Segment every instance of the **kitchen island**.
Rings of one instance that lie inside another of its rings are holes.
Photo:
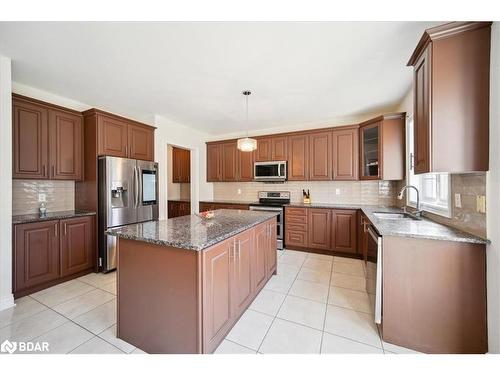
[[[122,339],[149,353],[210,353],[214,351],[269,279],[276,271],[277,262],[276,247],[276,213],[259,211],[217,210],[212,218],[204,218],[198,215],[191,215],[171,219],[134,224],[108,230],[106,234],[118,237],[117,278],[118,311],[117,318],[117,336]]]

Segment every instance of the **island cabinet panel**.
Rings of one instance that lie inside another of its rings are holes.
[[[266,258],[267,270],[267,275],[269,279],[273,274],[276,274],[277,266],[277,224],[276,220],[272,220],[269,224],[268,228],[269,228],[268,242]]]
[[[235,249],[234,239],[229,239],[204,252],[202,256],[203,260],[203,316],[204,352],[213,352],[227,333],[233,321],[239,300],[232,307],[232,298],[238,299],[239,295],[238,291],[232,286],[234,277],[233,260]]]
[[[301,134],[299,135],[293,135],[288,137],[288,180],[295,181],[305,181],[309,179],[309,137],[305,134]]]
[[[330,234],[331,228],[331,218],[332,214],[331,210],[327,209],[308,209],[308,216],[309,225],[308,246],[312,248],[330,250],[331,246]]]
[[[48,109],[36,104],[13,98],[13,109],[12,113],[13,125],[13,178],[21,178],[44,179],[48,178]]]
[[[218,182],[222,181],[222,144],[207,144],[207,182]]]
[[[90,216],[85,217],[60,220],[60,231],[61,267],[61,276],[63,277],[74,274],[92,268],[93,264],[94,250],[94,219]]]
[[[333,130],[333,139],[332,143],[333,147],[333,180],[339,180],[343,181],[358,180],[359,162],[359,131],[358,127],[342,130]]]
[[[487,335],[486,280],[486,249],[484,244],[478,244],[399,237],[383,236],[382,297],[383,312],[382,321],[382,336],[384,341],[426,353],[443,354],[473,354],[486,353],[488,349]]]
[[[310,145],[309,146],[309,180],[313,181],[316,180],[332,180],[332,132],[330,131],[311,133],[309,136]]]
[[[231,280],[232,292],[232,301],[235,314],[241,314],[250,303],[253,296],[254,288],[252,281],[252,259],[254,251],[254,231],[250,230],[242,233],[235,238],[231,264],[232,268],[232,276]]]
[[[332,240],[332,249],[338,252],[342,252],[354,254],[357,252],[356,234],[357,230],[357,210],[342,210],[334,209],[332,212],[332,228],[331,232]]]
[[[14,292],[19,293],[26,289],[32,288],[37,286],[57,279],[60,275],[59,254],[59,220],[52,221],[15,225],[14,234]]]
[[[268,271],[266,258],[268,258],[269,244],[269,229],[268,225],[264,223],[256,227],[255,232],[255,239],[253,253],[253,269],[252,271],[254,290],[259,290],[263,288],[267,280]]]

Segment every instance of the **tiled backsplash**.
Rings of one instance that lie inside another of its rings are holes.
[[[15,215],[34,213],[38,212],[39,207],[38,196],[41,192],[46,195],[46,203],[47,211],[51,212],[55,211],[74,210],[74,181],[37,180],[21,180],[13,179],[13,185],[12,214]]]
[[[310,190],[312,202],[325,203],[364,204],[382,205],[387,206],[395,205],[396,189],[396,182],[392,181],[354,181],[350,182],[330,181],[305,181],[301,182],[289,181],[282,184],[269,184],[256,182],[236,183],[214,183],[214,199],[225,199],[232,200],[253,201],[257,200],[259,191],[291,191],[291,202],[298,202],[302,201],[302,189]],[[240,188],[242,194],[237,194]]]

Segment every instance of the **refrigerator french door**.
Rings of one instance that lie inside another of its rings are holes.
[[[99,206],[99,265],[103,272],[108,272],[116,268],[116,237],[106,235],[105,231],[110,228],[141,222],[158,219],[158,163],[139,160],[107,156],[100,157],[98,162],[99,174],[99,189],[98,194]]]

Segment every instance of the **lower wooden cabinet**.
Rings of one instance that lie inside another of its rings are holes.
[[[64,277],[92,268],[94,255],[94,246],[93,242],[94,236],[93,231],[94,229],[92,217],[80,217],[82,218],[65,219],[60,221],[60,246],[61,276]]]
[[[336,253],[357,254],[357,235],[358,229],[357,214],[357,210],[319,208],[285,207],[285,247],[292,248],[306,249],[338,252]]]
[[[34,223],[15,225],[14,236],[14,292],[20,291],[35,287],[54,280],[58,278],[60,274],[59,262],[60,258],[59,245],[59,220]]]
[[[38,291],[66,280],[73,275],[78,275],[93,269],[95,254],[94,227],[94,216],[86,216],[60,220],[54,220],[14,225],[13,264],[13,290],[15,298]]]
[[[342,210],[334,209],[332,212],[332,228],[331,232],[332,240],[331,247],[333,251],[355,254],[357,253],[357,243],[356,239],[357,225],[357,210]]]
[[[276,269],[277,260],[276,247],[276,223],[274,219],[261,224],[219,244],[203,252],[202,256],[203,278],[203,310],[202,314],[203,336],[203,353],[210,353],[214,351],[241,315],[264,286]]]
[[[176,201],[172,200],[171,202],[169,199],[168,204],[168,218],[172,218],[182,216],[190,215],[191,213],[191,205],[189,201]]]

